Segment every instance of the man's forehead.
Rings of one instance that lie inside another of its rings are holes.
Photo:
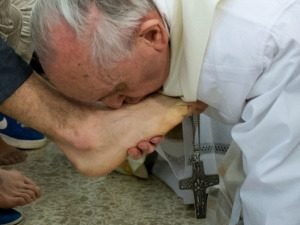
[[[86,63],[88,55],[88,48],[83,42],[78,39],[73,31],[65,24],[58,24],[53,27],[53,31],[50,36],[49,40],[51,51],[51,56],[47,58],[51,59],[43,62],[47,67],[53,71],[62,70],[66,70],[70,71],[70,70],[74,72],[78,70],[78,72],[82,70],[82,66]]]
[[[56,52],[64,52],[73,50],[81,46],[82,44],[78,39],[75,32],[66,24],[63,21],[62,23],[54,25],[51,32],[49,40],[52,47]]]

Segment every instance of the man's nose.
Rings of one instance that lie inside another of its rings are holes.
[[[106,106],[111,108],[116,109],[120,108],[124,103],[126,97],[122,95],[114,95],[106,97],[101,101],[106,105]]]

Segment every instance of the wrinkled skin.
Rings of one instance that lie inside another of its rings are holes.
[[[103,138],[102,146],[91,146],[84,151],[77,151],[72,148],[69,149],[64,146],[62,149],[67,156],[77,169],[84,174],[90,176],[99,176],[104,175],[110,172],[124,161],[127,156],[127,149],[131,148],[133,143],[138,143],[140,140],[149,139],[154,136],[160,135],[162,136],[182,121],[184,117],[194,112],[198,113],[206,108],[206,105],[202,103],[186,103],[179,99],[158,95],[159,96],[150,97],[138,104],[132,105],[126,105],[120,110],[108,110],[107,112],[112,120],[109,119],[104,121],[103,127],[109,127],[109,129],[102,130],[100,136]],[[86,135],[87,143],[93,143],[88,139],[93,139],[95,135],[99,135],[99,133],[97,134]],[[132,123],[136,123],[136,121],[139,121],[136,126],[143,129],[132,129]]]

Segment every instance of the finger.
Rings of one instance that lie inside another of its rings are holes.
[[[152,138],[151,137],[150,141],[153,145],[157,145],[164,139],[163,136],[157,136]]]
[[[199,101],[195,102],[192,102],[188,103],[188,107],[190,114],[199,114],[206,110],[206,109],[208,106],[206,103]]]
[[[145,154],[149,154],[153,152],[154,151],[156,146],[152,144],[147,141],[143,141],[141,142],[136,146]]]
[[[136,147],[132,147],[127,150],[128,154],[129,155],[130,155],[132,159],[136,160],[140,159],[143,155],[141,150],[140,150]]]

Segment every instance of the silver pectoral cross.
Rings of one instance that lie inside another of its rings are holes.
[[[196,157],[192,157],[193,160],[191,160],[193,172],[191,178],[184,179],[179,181],[179,185],[180,189],[184,190],[191,189],[194,195],[194,202],[196,217],[199,218],[206,218],[207,202],[207,193],[206,191],[208,187],[215,185],[219,183],[219,175],[205,175],[203,161]],[[199,154],[201,149],[200,142],[200,115],[193,115],[191,118],[192,122],[193,132],[193,152]]]

